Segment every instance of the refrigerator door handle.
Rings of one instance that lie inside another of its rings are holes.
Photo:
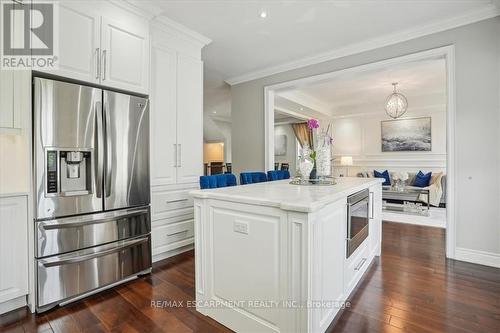
[[[103,158],[104,160],[103,150],[104,146],[103,141],[103,135],[102,106],[102,102],[98,102],[95,104],[96,114],[96,132],[95,153],[97,160],[95,164],[96,170],[95,175],[96,173],[96,195],[98,198],[102,198],[103,176],[103,171],[104,165]]]
[[[107,109],[107,102],[105,99],[103,111],[105,118],[106,143],[106,152],[105,175],[105,179],[104,177],[105,185],[105,196],[108,197],[111,195],[111,186],[112,168],[110,167],[111,163],[112,156],[111,151],[111,138],[109,133],[110,123],[110,118],[109,113]]]

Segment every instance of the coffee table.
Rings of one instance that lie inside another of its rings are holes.
[[[407,186],[403,188],[395,188],[391,186],[383,186],[382,188],[383,210],[394,212],[409,214],[428,216],[430,209],[429,197],[430,193],[429,189],[414,187]],[[427,197],[426,209],[422,209],[416,206],[413,206],[409,204],[396,204],[387,202],[388,198],[393,200],[399,196],[401,196],[404,202],[411,201],[418,202],[421,194]]]

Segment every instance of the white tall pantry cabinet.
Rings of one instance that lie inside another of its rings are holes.
[[[158,22],[152,25],[150,102],[151,122],[151,173],[152,195],[152,234],[153,260],[156,261],[192,248],[194,240],[194,226],[193,201],[188,195],[189,191],[198,187],[199,178],[203,171],[203,67],[201,59],[201,50],[210,40],[191,32],[187,33],[176,30],[167,23]]]
[[[82,81],[137,93],[148,94],[149,68],[149,24],[147,19],[115,5],[111,2],[101,1],[102,2],[74,1],[63,0],[59,2],[57,14],[60,27],[57,31],[58,45],[58,70],[44,70],[44,72]]]

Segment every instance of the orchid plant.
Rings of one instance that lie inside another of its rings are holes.
[[[316,132],[316,135],[312,137],[314,137],[316,142],[311,149],[311,154],[310,156],[316,164],[317,151],[318,149],[327,145],[333,145],[333,138],[331,134],[331,124],[328,124],[328,126],[325,130],[321,132],[321,135],[319,135],[320,124],[317,119],[312,118],[307,121],[308,127],[311,132]]]
[[[317,160],[318,156],[318,152],[325,147],[328,147],[333,144],[333,138],[331,134],[331,124],[329,124],[325,130],[321,130],[319,120],[312,118],[307,121],[309,130],[313,133],[313,138],[314,142],[313,147],[310,147],[311,150],[310,157],[313,160],[314,166],[313,170],[316,170]]]

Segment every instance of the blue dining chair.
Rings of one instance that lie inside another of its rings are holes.
[[[257,183],[263,182],[267,182],[268,180],[265,172],[244,172],[240,174],[240,183],[241,185]]]
[[[278,180],[289,179],[290,177],[290,172],[287,170],[273,170],[267,172],[267,176],[269,181],[274,181]]]
[[[236,186],[237,184],[236,178],[234,174],[230,174],[228,173],[226,174],[221,174],[210,176],[200,176],[200,188],[203,189],[218,188],[232,186]]]

